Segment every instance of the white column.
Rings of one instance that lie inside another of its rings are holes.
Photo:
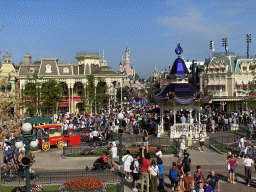
[[[73,86],[71,87],[72,93],[72,100],[71,109],[71,113],[74,113],[74,110],[73,112],[74,108],[73,95],[73,88],[74,90]]]
[[[71,109],[70,98],[70,85],[68,85],[69,95],[69,114],[71,112],[70,107]]]
[[[121,109],[123,109],[123,105],[122,92],[122,82],[121,84]]]

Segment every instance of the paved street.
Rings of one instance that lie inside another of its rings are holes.
[[[227,170],[224,162],[226,159],[226,155],[215,152],[206,147],[204,152],[199,152],[197,148],[199,143],[195,143],[194,146],[195,148],[189,152],[192,160],[192,168],[191,172],[194,172],[196,165],[202,165],[202,171],[206,177],[212,168],[221,179],[221,191],[230,191],[234,192],[249,191],[256,191],[256,173],[253,173],[253,182],[250,188],[245,186],[244,175],[244,167],[242,164],[243,161],[241,159],[237,159],[240,164],[236,169],[238,180],[236,184],[231,184],[226,182],[227,176]],[[36,161],[32,167],[37,173],[42,172],[49,171],[73,171],[75,170],[80,171],[84,170],[86,165],[90,167],[94,164],[92,163],[99,157],[61,157],[62,150],[56,148],[54,149],[50,149],[50,151],[44,152],[39,151],[33,152],[36,157]],[[174,161],[176,162],[178,158],[173,155],[163,155],[163,160],[165,167],[165,174],[166,190],[169,191],[170,187],[170,182],[167,176],[172,162]],[[130,191],[132,181],[128,179],[125,183],[125,191]],[[230,133],[216,133],[212,134],[208,134],[209,137],[216,136],[230,135]],[[208,143],[206,140],[206,146]]]

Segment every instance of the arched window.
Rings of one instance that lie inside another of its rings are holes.
[[[69,70],[66,66],[63,70],[63,73],[69,73]]]
[[[4,84],[1,88],[1,92],[4,93],[5,92],[5,88]]]
[[[7,89],[10,93],[12,89],[12,87],[11,83],[9,83],[6,88],[7,88]]]

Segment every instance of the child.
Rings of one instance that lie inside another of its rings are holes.
[[[209,180],[204,180],[205,186],[204,184],[203,190],[204,188],[204,192],[213,192],[213,190],[211,186],[209,184]],[[198,191],[200,192],[200,190]]]
[[[182,192],[180,185],[178,185],[176,189],[176,192]]]
[[[197,192],[195,191],[195,187],[194,183],[189,183],[190,192]]]
[[[203,183],[200,183],[199,186],[199,192],[204,192],[205,191],[204,188]]]

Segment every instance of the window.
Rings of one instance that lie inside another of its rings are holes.
[[[69,70],[66,66],[63,70],[63,73],[69,73]]]
[[[35,69],[34,68],[30,68],[29,71],[29,73],[34,73],[35,71]]]
[[[4,84],[1,88],[1,92],[4,93],[5,92],[5,88]]]
[[[52,73],[52,66],[49,64],[47,64],[46,67],[46,71],[44,72],[48,73]]]

